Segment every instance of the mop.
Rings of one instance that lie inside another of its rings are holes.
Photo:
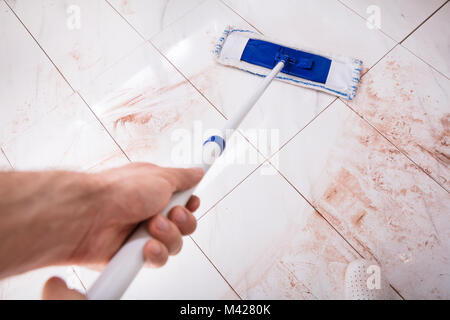
[[[245,30],[232,27],[228,27],[218,41],[214,53],[219,63],[237,68],[258,76],[265,77],[279,62],[284,61],[283,67],[279,75],[276,75],[276,79],[291,84],[310,88],[351,100],[355,97],[360,79],[362,63],[359,59],[344,57],[335,55],[331,56],[325,53],[306,48],[296,48],[268,38],[249,30]]]
[[[216,159],[222,154],[226,147],[226,133],[237,128],[251,109],[262,95],[271,82],[275,79],[292,84],[326,92],[350,100],[354,98],[360,78],[362,62],[358,59],[327,55],[319,52],[307,49],[300,49],[267,39],[263,36],[252,31],[232,27],[228,27],[220,38],[213,51],[217,61],[222,64],[240,69],[263,78],[260,84],[244,104],[226,121],[226,125],[219,134],[209,137],[203,144],[203,162],[201,166],[206,174]],[[145,223],[141,223],[133,234],[115,255],[89,290],[87,294],[88,299],[119,299],[126,290],[144,264],[143,249],[145,244],[151,237],[145,228]],[[166,216],[171,208],[179,205],[184,206],[194,192],[195,188],[173,194],[168,206],[160,213]]]

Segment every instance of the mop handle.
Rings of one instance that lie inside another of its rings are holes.
[[[146,222],[142,222],[131,236],[114,256],[89,290],[87,294],[88,299],[95,300],[120,299],[123,294],[145,263],[143,253],[143,249],[147,241],[151,239],[146,227]],[[284,66],[284,61],[280,61],[268,75],[261,82],[253,94],[246,102],[226,123],[226,125],[222,131],[222,137],[218,136],[211,136],[204,144],[204,150],[210,158],[208,162],[203,164],[202,167],[206,173],[212,164],[222,152],[225,146],[224,142],[225,132],[230,129],[234,129],[238,127],[247,114],[258,100],[271,82],[281,70]],[[176,193],[172,196],[171,200],[162,213],[166,217],[171,208],[178,205],[185,206],[187,202],[195,190],[195,187],[191,189]],[[222,149],[217,149],[218,145]]]

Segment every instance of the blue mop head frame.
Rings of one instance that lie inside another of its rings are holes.
[[[224,31],[216,44],[213,52],[218,62],[222,64],[235,67],[239,69],[264,78],[281,59],[286,62],[284,67],[276,79],[299,86],[310,88],[328,93],[351,100],[355,97],[360,80],[362,67],[362,61],[358,59],[326,54],[314,50],[297,48],[274,41],[253,31],[229,26]]]

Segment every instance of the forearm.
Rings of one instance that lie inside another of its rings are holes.
[[[84,207],[89,205],[96,192],[92,184],[91,178],[88,174],[58,171],[49,172],[16,172],[0,173],[0,278],[23,272],[52,264],[59,264],[69,259],[68,255],[76,249],[74,238],[78,236],[75,226],[81,221],[90,222],[82,216],[87,212]],[[70,221],[79,222],[71,225]]]

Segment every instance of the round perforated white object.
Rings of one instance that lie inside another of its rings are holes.
[[[387,282],[383,279],[380,267],[375,263],[362,259],[351,262],[347,267],[345,277],[345,298],[348,300],[378,300],[393,299],[392,290]]]

